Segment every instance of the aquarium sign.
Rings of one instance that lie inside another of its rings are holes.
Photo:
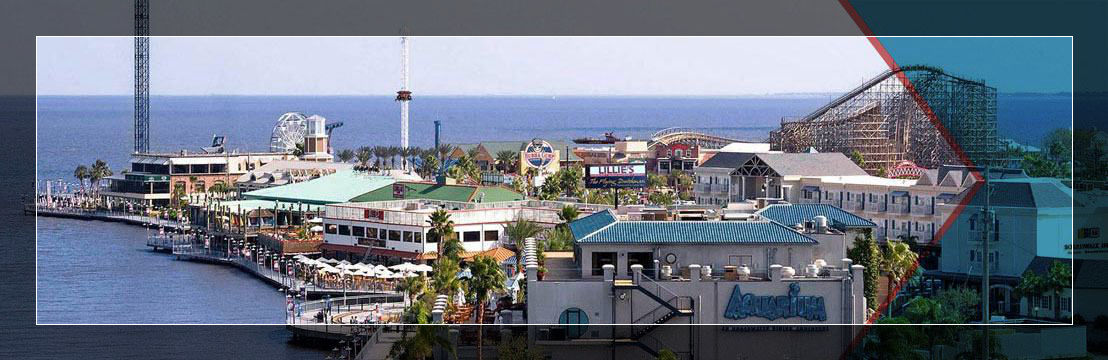
[[[637,164],[625,164],[593,165],[586,167],[586,188],[645,188],[647,184],[646,164],[639,163]]]
[[[746,293],[742,293],[739,285],[735,285],[724,313],[725,318],[739,320],[749,317],[757,317],[771,320],[792,318],[797,317],[812,321],[827,321],[824,298],[820,296],[799,296],[800,285],[794,282],[789,284],[787,295],[767,295],[763,296]]]
[[[555,158],[554,148],[546,141],[536,139],[530,142],[523,153],[523,158],[525,163],[535,168],[543,169],[549,165]]]

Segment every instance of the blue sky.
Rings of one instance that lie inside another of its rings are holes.
[[[939,66],[948,73],[973,79],[984,79],[988,85],[995,87],[1002,92],[1070,92],[1072,83],[1072,43],[1070,37],[1009,38],[890,38],[880,37],[881,42],[899,65],[928,64]]]
[[[434,37],[412,39],[412,88],[417,95],[653,95],[720,96],[846,91],[887,68],[867,39],[853,37]],[[400,83],[399,40],[393,37],[302,38],[248,38],[188,37],[180,38],[154,38],[151,42],[151,90],[154,95],[394,95]],[[39,38],[37,42],[37,83],[39,95],[132,95],[133,39],[124,37]],[[969,77],[983,78],[996,87],[992,77],[1011,78],[1013,71],[1041,73],[1044,80],[1063,72],[1044,63],[1060,61],[1056,53],[1063,52],[1068,75],[1069,41],[1064,48],[1052,47],[1018,57],[980,56],[963,61],[967,65],[948,69]],[[947,38],[917,40],[921,54],[931,54],[931,60],[943,62],[941,46],[965,40]],[[999,85],[999,91],[1057,91],[1058,84],[1043,82],[1035,84],[1018,84],[1010,89]],[[907,55],[914,48],[885,45]],[[972,51],[972,47],[955,47],[951,49]]]

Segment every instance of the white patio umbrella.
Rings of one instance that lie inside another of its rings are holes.
[[[381,272],[387,272],[389,271],[388,268],[382,265],[379,264],[373,267],[374,271]]]
[[[316,226],[312,226],[309,230],[312,232],[323,232],[324,230],[323,226],[317,225]]]
[[[309,223],[316,224],[321,224],[323,223],[323,219],[319,217],[316,217],[309,220],[308,221]]]
[[[401,264],[390,266],[389,269],[396,271],[400,271],[404,272],[413,271],[412,268],[417,266],[409,262],[406,262]]]
[[[349,265],[352,263],[346,260],[342,260],[338,262],[340,263],[339,264],[345,265]]]
[[[429,265],[423,264],[417,264],[412,267],[412,271],[419,272],[429,272],[433,270],[433,267]]]

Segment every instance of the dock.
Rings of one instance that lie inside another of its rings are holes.
[[[187,230],[189,225],[172,220],[162,219],[154,217],[117,212],[100,210],[86,210],[27,206],[23,212],[28,215],[85,220],[92,220],[110,222],[116,222],[147,227],[161,227],[166,229],[175,231],[180,230]]]

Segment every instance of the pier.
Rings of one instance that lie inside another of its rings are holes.
[[[170,220],[147,216],[110,211],[98,210],[89,210],[66,208],[53,208],[29,205],[24,210],[24,214],[31,215],[84,220],[93,220],[111,222],[116,222],[147,227],[160,227],[170,230],[185,230],[189,229],[189,225]]]
[[[321,287],[317,285],[277,271],[240,256],[230,256],[222,250],[204,249],[202,244],[187,242],[170,245],[172,249],[171,253],[179,260],[208,263],[236,267],[279,289],[288,289],[292,291],[298,291],[310,298],[321,298],[327,296],[335,297],[367,295],[378,295],[401,296],[399,292],[390,291],[334,288]]]

